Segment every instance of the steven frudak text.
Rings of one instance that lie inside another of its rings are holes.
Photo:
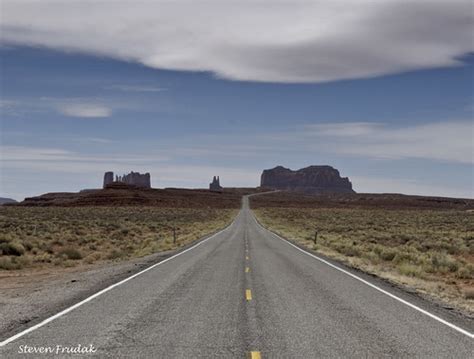
[[[75,346],[65,346],[61,345],[49,346],[38,346],[20,345],[18,351],[19,354],[83,354],[91,354],[96,352],[98,350],[91,344],[87,346],[79,344]]]

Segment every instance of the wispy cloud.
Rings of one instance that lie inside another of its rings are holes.
[[[304,137],[311,139],[317,139],[316,143],[323,143],[326,150],[333,153],[354,156],[359,156],[371,158],[390,159],[418,158],[442,161],[466,163],[474,163],[474,144],[473,140],[474,128],[472,121],[447,121],[443,122],[428,123],[420,125],[408,125],[397,127],[389,126],[378,123],[355,123],[319,124],[306,126]]]
[[[314,134],[315,133],[320,136],[350,137],[370,135],[374,134],[383,124],[368,122],[346,122],[344,123],[330,123],[314,124],[305,126],[307,130]]]
[[[64,172],[81,170],[88,167],[93,168],[97,168],[96,164],[105,168],[109,165],[114,164],[135,165],[140,166],[149,163],[161,162],[170,159],[167,156],[155,154],[151,155],[136,153],[135,154],[114,152],[113,154],[86,154],[59,148],[32,147],[26,146],[18,146],[0,145],[1,168],[37,168],[35,169],[48,168]]]
[[[66,116],[72,117],[89,118],[101,118],[110,117],[112,114],[112,109],[104,105],[95,104],[89,103],[67,103],[63,104],[59,104],[57,108],[58,112]]]
[[[117,90],[125,92],[160,92],[168,90],[165,88],[153,86],[137,85],[116,84],[114,85],[105,86],[104,88],[108,90]]]
[[[53,160],[64,159],[68,156],[72,154],[71,152],[63,149],[51,148],[34,147],[16,146],[8,146],[0,145],[0,154],[2,162],[11,161],[19,161],[28,160],[32,161],[41,160]]]
[[[380,122],[354,122],[309,124],[295,127],[291,130],[279,132],[250,133],[245,136],[224,134],[200,136],[195,136],[184,141],[185,145],[174,149],[174,153],[188,157],[231,158],[235,159],[248,157],[260,159],[291,156],[305,158],[311,153],[349,158],[357,157],[365,159],[388,160],[420,159],[443,162],[466,164],[474,164],[474,126],[471,120],[436,122],[414,125],[407,124],[399,125],[390,125]]]
[[[220,77],[229,79],[274,82],[317,82],[370,77],[418,69],[461,65],[459,57],[474,50],[472,39],[473,3],[469,0],[385,0],[381,1],[363,0],[358,1],[348,0],[314,1],[300,0],[267,2],[212,0],[203,2],[181,1],[110,1],[48,0],[36,1],[2,0],[2,41],[6,43],[46,46],[59,49],[74,50],[138,62],[154,68],[193,71],[210,71]]]
[[[0,99],[0,110],[4,111],[2,110],[10,109],[18,105],[18,101],[5,99]]]
[[[78,142],[87,143],[106,144],[111,144],[116,142],[110,139],[97,137],[82,137],[80,138],[75,138],[75,141]]]

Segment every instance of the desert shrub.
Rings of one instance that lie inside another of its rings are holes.
[[[370,263],[374,263],[375,264],[380,262],[380,258],[379,255],[378,255],[372,251],[366,251],[361,254],[362,258],[367,259]]]
[[[422,272],[420,267],[409,263],[403,262],[399,264],[398,263],[397,268],[399,273],[406,276],[411,277],[422,277]]]
[[[67,259],[76,260],[82,259],[82,253],[78,250],[74,248],[65,248],[58,253],[59,256],[63,256],[67,258]]]
[[[29,264],[30,261],[26,258],[13,256],[6,256],[4,257],[0,257],[0,269],[9,270],[15,270],[23,268],[24,266]]]
[[[339,243],[334,245],[334,249],[340,253],[350,257],[360,256],[360,250],[352,245],[342,244]]]
[[[453,273],[457,271],[459,267],[459,266],[458,262],[452,259],[446,255],[437,253],[438,254],[434,254],[431,258],[431,262],[436,271],[443,272],[449,272]]]
[[[459,264],[456,262],[452,260],[447,263],[447,267],[448,271],[452,273],[457,272],[459,268]]]
[[[81,261],[90,262],[106,259],[108,255],[112,258],[126,258],[135,255],[141,247],[142,242],[149,238],[154,242],[160,240],[160,245],[169,233],[169,228],[176,226],[181,228],[177,243],[169,245],[169,249],[188,243],[198,235],[211,232],[227,223],[236,214],[236,210],[217,210],[210,208],[191,208],[109,207],[60,208],[54,207],[41,208],[27,207],[0,207],[0,256],[14,256],[18,259],[26,257],[31,259],[31,266],[44,266],[48,264],[65,266],[74,265]],[[19,268],[20,262],[2,258],[2,266],[11,269]],[[163,249],[148,242],[143,250],[150,252]],[[111,254],[112,247],[117,250]],[[100,254],[97,258],[91,254]]]
[[[0,243],[0,250],[1,254],[6,255],[20,256],[24,254],[25,253],[25,249],[23,245],[21,243],[13,241],[14,242]]]
[[[385,248],[380,251],[379,256],[382,260],[387,261],[392,261],[395,257],[397,253],[396,250],[391,249],[389,248]]]
[[[462,279],[473,279],[474,277],[472,270],[469,269],[469,267],[462,267],[457,271],[456,276],[457,278]]]
[[[25,241],[27,242],[23,242],[24,246],[27,251],[31,251],[34,247],[33,243],[29,242],[31,241]]]
[[[392,260],[395,264],[410,263],[416,263],[416,256],[406,252],[398,252],[394,257]]]
[[[468,289],[466,289],[464,293],[464,297],[469,300],[474,300],[474,289],[470,288]]]
[[[114,249],[107,255],[107,259],[112,259],[110,260],[119,259],[126,256],[126,253],[120,250]]]
[[[35,261],[42,263],[51,263],[52,261],[52,256],[48,253],[43,253],[41,254],[40,254],[35,257]]]
[[[66,245],[66,241],[65,241],[62,239],[55,239],[57,240],[53,241],[53,244],[58,246],[62,246]]]
[[[349,257],[359,257],[360,255],[361,254],[359,249],[353,246],[346,246],[344,249],[343,254]]]

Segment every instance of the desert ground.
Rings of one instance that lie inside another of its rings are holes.
[[[473,315],[474,309],[474,201],[443,198],[391,195],[352,195],[308,196],[284,192],[252,197],[251,204],[258,219],[265,227],[307,248],[366,272],[373,274],[425,296]]]
[[[131,206],[127,207],[90,207],[6,207],[0,209],[0,226],[3,230],[0,236],[0,269],[10,270],[15,269],[41,268],[58,266],[67,267],[104,261],[140,257],[157,252],[179,248],[207,234],[226,226],[237,213],[237,209],[227,208],[164,208]]]

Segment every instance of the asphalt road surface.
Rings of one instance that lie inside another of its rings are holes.
[[[344,272],[301,251],[258,225],[244,198],[242,211],[230,227],[196,246],[96,296],[20,336],[0,347],[0,357],[51,357],[63,348],[92,347],[97,351],[83,357],[138,358],[336,358],[424,357],[472,358],[474,351],[472,320],[462,319],[449,312],[362,274],[356,273],[359,278],[370,282],[366,283]],[[28,350],[42,350],[53,350],[53,354],[21,354]]]

